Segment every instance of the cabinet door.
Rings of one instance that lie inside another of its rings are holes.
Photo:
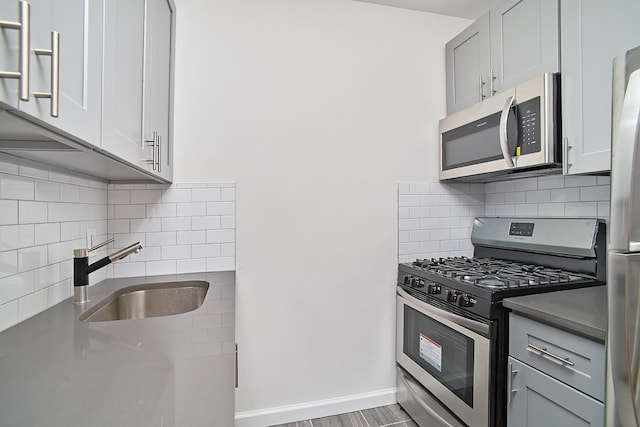
[[[490,67],[489,36],[489,15],[486,14],[445,45],[446,69],[446,88],[447,110],[448,115],[477,103],[490,95],[489,74]]]
[[[19,108],[22,113],[54,127],[60,131],[94,145],[100,145],[101,98],[102,92],[102,35],[103,1],[97,0],[31,0],[31,43],[30,76],[31,96],[29,102],[20,102]],[[59,117],[51,117],[51,99],[35,97],[34,93],[52,93],[52,56],[35,55],[36,50],[52,50],[51,31],[58,31],[60,35],[59,64]]]
[[[569,174],[594,173],[610,170],[612,91],[612,59],[628,49],[640,45],[640,35],[637,19],[640,14],[640,3],[636,0],[614,0],[606,2],[575,0],[562,0],[561,7],[562,120],[564,139],[564,173]]]
[[[5,28],[0,29],[0,72],[12,73],[19,72],[20,44],[20,30]],[[14,109],[18,107],[18,95],[19,79],[4,77],[0,79],[0,108],[5,108]],[[2,0],[0,3],[0,21],[16,23],[20,22],[20,4],[19,0]]]
[[[596,427],[604,426],[604,404],[529,366],[520,362],[516,359],[509,357],[509,363],[512,368],[511,372],[506,374],[512,376],[511,389],[511,398],[507,410],[507,425],[511,427],[548,427],[552,426],[575,427],[591,426]]]
[[[145,8],[145,0],[108,0],[105,5],[104,54],[104,82],[102,136],[102,148],[132,164],[146,168],[146,159],[150,158],[151,147],[147,147],[143,139],[142,125],[143,121],[144,36]]]
[[[172,114],[171,103],[172,90],[173,20],[173,7],[168,0],[147,0],[145,56],[144,109],[143,134],[145,139],[150,140],[157,137],[156,168],[151,170],[167,180],[172,180]]]
[[[546,72],[560,72],[559,45],[559,9],[558,0],[506,0],[490,11],[491,51],[491,77],[494,91],[500,91],[517,85]]]

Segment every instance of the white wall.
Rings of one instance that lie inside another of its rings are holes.
[[[240,350],[236,411],[249,416],[252,411],[368,393],[384,392],[394,388],[394,294],[397,265],[397,182],[432,179],[438,174],[429,166],[437,152],[437,122],[445,113],[444,72],[444,43],[470,23],[465,20],[346,0],[176,0],[177,16],[175,127],[175,177],[177,182],[226,181],[237,182],[237,338]]]

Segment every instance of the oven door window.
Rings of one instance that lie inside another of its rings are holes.
[[[404,305],[404,326],[403,349],[404,353],[469,406],[473,408],[474,356],[474,340],[455,330],[434,320],[409,306]]]

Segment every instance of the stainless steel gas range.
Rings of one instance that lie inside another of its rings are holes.
[[[606,231],[604,221],[587,218],[523,218],[481,217],[474,220],[471,237],[474,248],[474,257],[427,259],[399,265],[397,295],[397,337],[396,354],[398,381],[397,400],[421,427],[448,426],[497,427],[506,426],[506,418],[508,335],[507,313],[500,301],[508,297],[599,285],[603,284],[606,276]]]

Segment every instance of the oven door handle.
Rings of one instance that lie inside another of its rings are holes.
[[[442,318],[487,337],[489,336],[489,325],[466,318],[441,309],[424,302],[412,296],[398,286],[397,291],[398,295],[416,305],[424,312],[434,316]]]
[[[507,124],[510,110],[513,105],[515,100],[514,96],[509,96],[506,101],[501,114],[499,128],[499,137],[502,154],[509,168],[513,168],[515,166],[510,152],[508,143]]]
[[[446,420],[432,408],[423,402],[414,388],[410,381],[402,371],[399,376],[409,394],[418,405],[424,410],[443,427],[455,427]]]

